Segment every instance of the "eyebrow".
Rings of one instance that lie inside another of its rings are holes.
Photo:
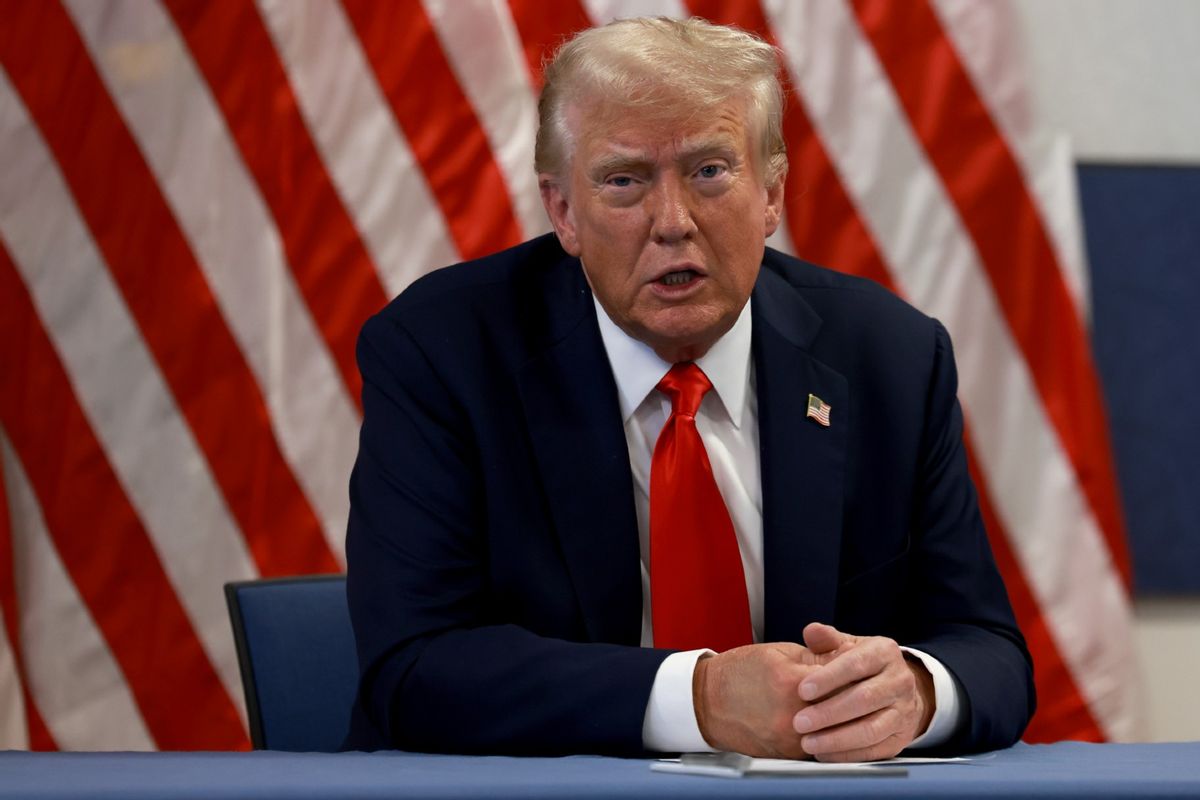
[[[690,160],[702,155],[713,153],[723,153],[736,150],[736,142],[733,136],[723,133],[718,133],[712,136],[687,142],[680,149],[680,160]]]
[[[596,178],[612,172],[635,170],[647,166],[651,160],[643,154],[631,154],[611,153],[603,156],[593,163],[589,171],[590,176]]]
[[[600,157],[589,170],[589,177],[599,177],[607,173],[645,168],[653,159],[643,153],[609,153]],[[713,136],[684,143],[678,152],[677,160],[684,162],[693,160],[700,156],[713,153],[726,153],[736,150],[734,138],[728,134],[719,133]]]

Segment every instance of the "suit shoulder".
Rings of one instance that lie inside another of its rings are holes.
[[[567,257],[553,235],[548,234],[486,256],[435,269],[416,279],[385,307],[381,313],[383,317],[400,318],[428,311],[432,307],[443,311],[468,306],[477,298],[489,298],[496,303],[510,297],[512,290]]]
[[[590,300],[578,261],[565,253],[551,233],[488,256],[437,269],[416,280],[363,326],[360,342],[382,343],[401,335],[444,366],[458,360],[484,359],[519,360],[540,342],[553,339],[560,327],[582,314],[583,300]]]
[[[768,248],[764,260],[764,266],[778,274],[800,293],[827,322],[845,316],[845,309],[852,308],[856,319],[867,319],[874,315],[876,324],[885,321],[895,324],[915,325],[926,330],[933,320],[886,287],[870,279],[841,272],[811,263]]]

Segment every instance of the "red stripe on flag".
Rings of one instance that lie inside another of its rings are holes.
[[[936,168],[978,250],[1006,320],[1030,368],[1040,395],[1102,530],[1115,565],[1127,587],[1131,585],[1131,570],[1100,387],[1083,324],[1077,313],[1036,206],[1025,185],[1022,173],[1001,133],[997,129],[931,7],[925,2],[898,4],[882,0],[855,0],[854,8],[865,33],[875,47],[932,165]]]
[[[49,730],[33,698],[28,686],[23,684],[22,689],[25,706],[26,718],[29,739],[28,750],[47,752],[60,750],[60,747]]]
[[[799,257],[851,274],[871,279],[897,292],[873,238],[856,209],[829,158],[819,137],[801,108],[798,98],[793,97],[785,110],[784,131],[789,153],[789,171],[785,184],[785,214],[793,249]]]
[[[519,243],[522,235],[502,173],[493,156],[487,137],[470,103],[460,87],[428,17],[418,0],[376,4],[367,0],[344,0],[344,5],[377,80],[431,188],[462,258],[476,258]]]
[[[147,534],[123,490],[72,391],[70,380],[34,309],[33,302],[6,250],[0,248],[0,296],[5,298],[5,313],[0,321],[0,361],[7,366],[0,373],[0,418],[26,471],[45,518],[48,532],[67,570],[120,667],[155,743],[161,748],[243,748],[249,746],[239,718],[163,570]],[[178,713],[181,688],[189,698],[188,714]]]
[[[1034,677],[1038,700],[1038,708],[1023,737],[1024,741],[1032,743],[1048,743],[1067,739],[1100,742],[1105,741],[1105,737],[1080,690],[1069,668],[1062,657],[1042,613],[1011,548],[1009,536],[1003,528],[986,492],[984,478],[968,446],[968,465],[979,492],[979,506],[997,564],[1005,583],[1014,612],[1034,662]],[[969,432],[964,432],[965,438],[970,439]]]
[[[100,79],[76,30],[58,3],[16,4],[9,7],[7,35],[0,37],[0,58],[52,151],[122,294],[208,461],[261,572],[266,575],[337,571],[339,566],[321,530],[319,522],[278,448],[261,393],[161,192]]]
[[[0,614],[11,648],[17,680],[23,697],[25,718],[29,750],[56,751],[58,746],[49,732],[32,697],[23,655],[18,597],[16,589],[16,569],[10,510],[8,505],[3,465],[0,461]],[[9,261],[9,254],[0,240],[0,264]],[[7,301],[0,309],[7,317],[9,313]]]
[[[804,111],[803,100],[792,90],[789,94],[785,108],[783,124],[789,159],[789,169],[785,182],[785,217],[794,250],[799,257],[845,272],[869,278],[896,291],[873,238],[848,195],[819,137]],[[719,24],[734,25],[759,36],[769,43],[776,44],[770,26],[759,3],[752,0],[689,0],[688,5],[692,13]]]
[[[327,173],[303,119],[284,68],[259,14],[249,0],[230,0],[218,3],[190,0],[169,0],[166,4],[212,91],[242,156],[269,207],[279,231],[291,270],[355,403],[361,403],[361,381],[354,358],[357,335],[364,321],[388,300],[376,268]]]
[[[509,7],[520,38],[533,85],[539,92],[542,85],[543,64],[571,34],[592,26],[592,22],[578,0],[562,0],[549,4],[536,0],[510,0]]]

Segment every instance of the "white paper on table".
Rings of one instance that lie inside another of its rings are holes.
[[[701,754],[686,754],[678,759],[665,759],[653,762],[650,769],[660,772],[725,777],[739,777],[759,775],[772,776],[812,776],[902,777],[907,775],[907,767],[914,764],[969,763],[965,758],[900,757],[887,760],[868,762],[829,763],[783,759],[755,758],[735,753],[705,753]]]

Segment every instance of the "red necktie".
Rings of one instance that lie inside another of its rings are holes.
[[[672,413],[658,437],[652,460],[650,487],[650,568],[654,646],[676,649],[711,648],[719,652],[753,642],[744,574],[735,532],[727,509],[716,484],[707,454],[695,424],[695,416],[704,395],[713,386],[701,369],[691,362],[676,364],[656,387],[672,400]]]

